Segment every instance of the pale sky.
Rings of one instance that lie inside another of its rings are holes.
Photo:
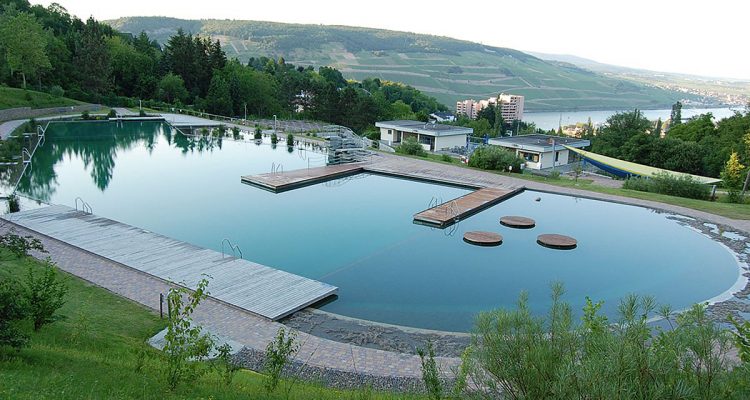
[[[83,19],[93,16],[101,20],[127,16],[165,16],[188,19],[213,18],[359,26],[440,35],[522,50],[574,55],[616,65],[698,75],[750,79],[750,57],[747,28],[750,3],[746,0],[597,0],[486,0],[460,1],[372,0],[368,1],[294,0],[269,1],[191,0],[56,0],[70,12]],[[32,3],[47,5],[54,1],[31,0]]]

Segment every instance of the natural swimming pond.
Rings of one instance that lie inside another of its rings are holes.
[[[722,245],[660,213],[647,209],[573,197],[527,191],[460,222],[457,228],[443,230],[412,224],[412,214],[427,208],[433,198],[451,199],[470,192],[466,189],[366,174],[276,194],[240,183],[240,176],[267,172],[280,163],[286,171],[325,164],[324,154],[244,142],[188,139],[160,122],[100,123],[51,124],[45,145],[37,150],[32,167],[19,185],[20,193],[49,202],[72,206],[79,195],[93,206],[93,213],[204,247],[220,250],[223,237],[238,243],[247,259],[339,286],[339,298],[320,307],[324,310],[376,321],[425,328],[460,331],[470,330],[474,314],[482,310],[513,306],[522,290],[528,291],[533,312],[547,312],[550,282],[562,281],[574,310],[580,310],[586,296],[605,301],[604,312],[613,316],[619,299],[630,293],[654,295],[658,301],[679,308],[714,297],[730,288],[740,276],[735,258]],[[538,246],[536,236],[542,233],[559,233],[576,237],[580,245],[573,251],[559,251]],[[500,247],[474,247],[462,241],[463,232],[472,230],[495,231],[505,236]],[[515,230],[498,224],[503,215],[523,215],[536,219],[537,227],[529,230]]]

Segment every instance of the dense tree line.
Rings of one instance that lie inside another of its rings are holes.
[[[448,108],[410,86],[370,78],[362,82],[347,81],[338,70],[328,67],[295,66],[281,59],[253,58],[246,64],[228,59],[219,42],[180,30],[161,47],[144,33],[134,36],[117,32],[109,26],[90,18],[84,22],[72,16],[63,8],[56,4],[46,7],[30,4],[25,0],[0,0],[1,9],[0,50],[5,57],[0,58],[0,83],[15,86],[26,86],[27,81],[36,89],[81,100],[116,105],[134,105],[137,99],[154,100],[181,107],[191,107],[211,113],[230,116],[291,116],[316,119],[339,124],[362,131],[380,119],[411,118],[425,119],[429,113]]]
[[[747,166],[750,162],[750,112],[738,113],[730,117],[714,122],[713,117],[710,113],[697,116],[678,124],[673,124],[665,134],[661,134],[661,121],[649,121],[639,110],[616,114],[609,118],[604,126],[597,131],[596,135],[587,137],[592,141],[592,151],[625,160],[671,170],[706,176],[718,177],[732,153],[736,152],[741,162]]]

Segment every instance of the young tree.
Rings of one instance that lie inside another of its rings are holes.
[[[26,297],[29,310],[29,314],[33,322],[34,330],[38,331],[43,325],[51,323],[59,319],[61,316],[55,314],[65,303],[65,296],[68,290],[67,285],[60,279],[53,263],[48,258],[44,263],[44,270],[40,276],[36,275],[31,267],[28,270],[26,282]]]
[[[678,100],[672,107],[670,117],[670,127],[676,126],[682,123],[681,111],[682,107],[682,103]]]
[[[744,176],[745,166],[740,163],[738,154],[736,152],[732,152],[721,173],[722,180],[729,193],[729,199],[734,202],[740,201],[739,191],[742,187]]]
[[[266,374],[265,390],[270,394],[277,388],[284,368],[295,354],[299,351],[300,345],[296,341],[297,336],[295,332],[291,330],[287,332],[282,326],[278,331],[274,341],[268,343],[265,355],[265,360],[264,371]]]
[[[192,314],[201,302],[209,296],[207,289],[209,279],[203,278],[198,283],[194,291],[190,291],[183,287],[171,288],[167,297],[169,318],[165,338],[165,344],[163,350],[167,356],[167,363],[165,371],[166,380],[170,389],[175,389],[183,380],[197,378],[203,371],[199,362],[207,358],[214,346],[214,341],[212,337],[203,333],[202,327],[193,323]]]
[[[12,73],[18,71],[22,77],[24,90],[26,86],[27,76],[34,76],[42,69],[51,67],[46,51],[47,37],[42,27],[32,14],[18,11],[12,6],[5,6],[0,17],[0,48],[4,48],[7,63]]]

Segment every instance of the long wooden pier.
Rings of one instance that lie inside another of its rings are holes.
[[[364,164],[360,163],[351,163],[296,170],[295,171],[242,176],[240,180],[244,183],[277,193],[343,177],[354,175],[364,171]]]
[[[420,212],[414,215],[414,223],[440,227],[445,227],[453,224],[458,221],[481,211],[515,195],[524,190],[524,187],[510,188],[501,188],[489,187],[480,189],[465,195]]]
[[[210,276],[208,290],[212,298],[272,320],[276,320],[337,293],[337,287],[307,278],[245,260],[228,256],[115,221],[79,211],[65,206],[55,205],[1,216],[5,220],[136,270],[193,289],[205,275]]]

